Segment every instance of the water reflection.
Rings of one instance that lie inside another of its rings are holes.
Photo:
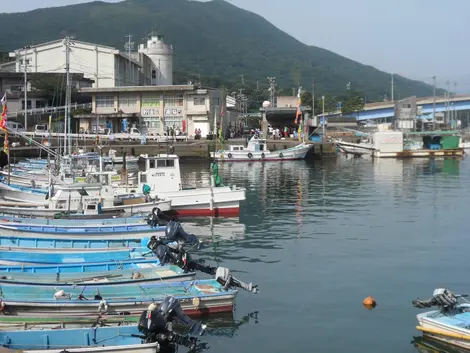
[[[424,336],[414,337],[414,338],[412,343],[418,352],[423,353],[468,353],[468,350],[461,348],[456,347],[445,344],[431,338],[423,337]]]

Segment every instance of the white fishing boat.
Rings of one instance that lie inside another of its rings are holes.
[[[171,201],[167,199],[154,198],[148,197],[137,197],[134,195],[116,197],[112,185],[103,185],[99,183],[90,184],[86,183],[77,183],[73,184],[53,186],[49,191],[53,196],[35,205],[26,198],[27,193],[22,194],[21,201],[28,202],[28,207],[22,207],[22,203],[11,204],[9,205],[5,203],[0,207],[0,213],[40,217],[54,217],[54,215],[61,212],[81,214],[88,216],[95,216],[101,214],[148,214],[156,207],[165,212],[171,210]]]
[[[221,216],[235,216],[239,214],[240,202],[245,200],[245,189],[234,186],[217,186],[214,181],[210,187],[198,188],[187,188],[183,187],[178,156],[162,154],[157,156],[142,155],[139,160],[138,165],[139,169],[138,178],[138,184],[133,187],[123,187],[115,188],[115,194],[118,195],[141,192],[154,198],[160,199],[171,200],[171,207],[178,215],[195,216],[208,216],[212,215]]]
[[[258,137],[255,134],[249,141],[246,147],[243,145],[229,145],[227,150],[221,150],[211,153],[211,157],[217,161],[232,162],[271,161],[294,160],[303,159],[313,145],[311,144],[302,143],[290,148],[273,151],[268,150],[266,140]]]
[[[424,308],[437,307],[437,309],[417,315],[418,324],[417,329],[422,332],[424,336],[458,347],[470,350],[470,303],[464,299],[464,295],[457,295],[446,289],[434,289],[433,297],[427,300],[422,300],[418,299],[413,301],[413,305],[418,308]]]

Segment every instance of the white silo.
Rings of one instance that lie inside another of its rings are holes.
[[[162,35],[156,35],[152,34],[148,36],[147,44],[141,44],[139,48],[139,53],[145,54],[150,60],[150,64],[148,70],[143,70],[150,81],[152,85],[173,85],[173,47],[164,43]]]

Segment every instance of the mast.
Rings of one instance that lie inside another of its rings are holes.
[[[436,94],[436,76],[433,76],[433,130],[436,130],[436,118],[435,113],[436,115],[436,100],[435,102]],[[422,130],[424,131],[424,127]]]

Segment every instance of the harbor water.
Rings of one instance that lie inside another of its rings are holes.
[[[254,317],[238,328],[233,336],[206,336],[203,340],[209,343],[211,352],[349,352],[417,352],[412,339],[420,334],[415,328],[417,311],[410,302],[417,297],[429,298],[434,288],[445,287],[459,293],[470,293],[470,283],[466,275],[470,189],[468,185],[470,173],[470,160],[380,160],[339,158],[331,161],[221,164],[219,170],[223,183],[244,186],[247,190],[239,219],[201,219],[191,228],[210,244],[198,255],[210,263],[230,268],[235,276],[259,284],[260,292],[257,296],[244,292],[238,294],[235,319],[239,320],[250,313]],[[207,186],[210,178],[208,164],[187,163],[181,166],[185,182],[190,185]],[[375,310],[366,310],[361,303],[366,296],[372,296],[378,301]]]

